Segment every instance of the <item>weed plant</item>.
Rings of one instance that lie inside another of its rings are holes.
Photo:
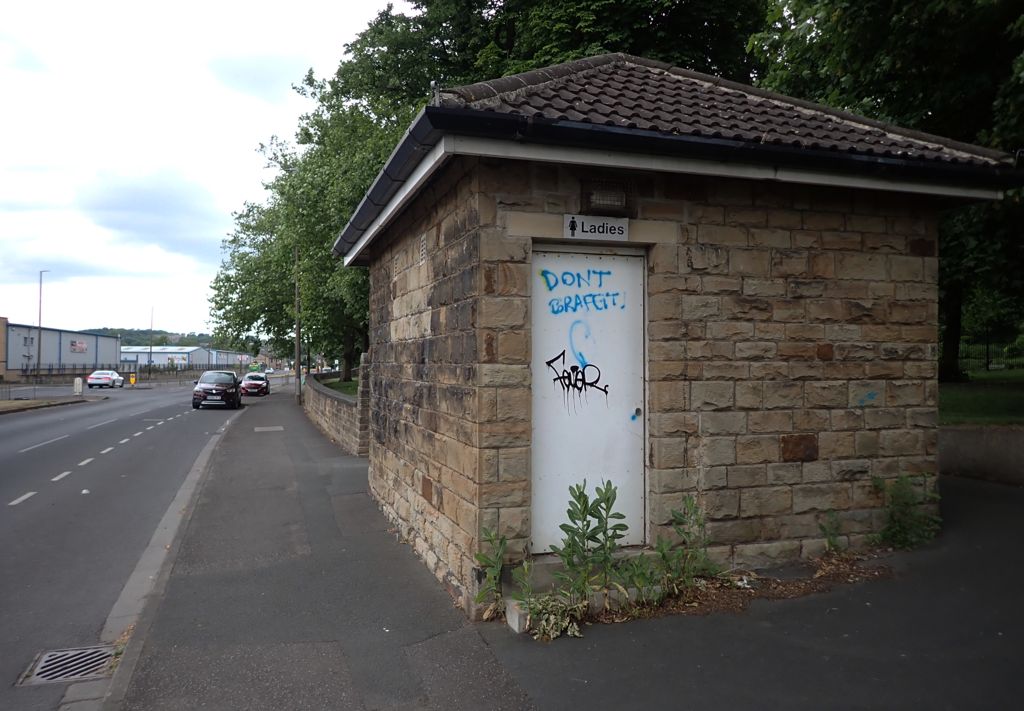
[[[476,604],[482,604],[486,601],[490,601],[483,613],[483,619],[489,620],[501,614],[504,608],[500,581],[503,563],[507,547],[507,540],[505,536],[498,536],[496,532],[488,528],[484,528],[482,533],[487,550],[477,553],[475,558],[483,573],[483,577],[475,599]]]
[[[841,522],[837,512],[833,510],[825,513],[819,521],[819,530],[825,539],[825,548],[827,553],[838,553],[841,549],[840,534],[841,536]]]
[[[941,518],[931,510],[939,499],[938,494],[928,489],[926,478],[903,475],[888,482],[877,477],[871,480],[876,490],[885,495],[885,523],[882,529],[874,538],[875,543],[903,549],[913,548],[932,540],[940,530]]]
[[[658,538],[654,555],[618,556],[619,544],[629,530],[624,515],[614,510],[618,491],[610,481],[596,488],[592,499],[585,481],[569,488],[568,522],[559,525],[563,535],[562,544],[550,546],[561,562],[561,569],[554,574],[556,585],[552,592],[536,595],[532,589],[530,564],[526,561],[512,572],[520,595],[530,615],[529,624],[534,638],[549,640],[562,635],[581,636],[581,626],[587,616],[592,595],[600,595],[606,611],[610,594],[615,590],[621,595],[621,610],[653,607],[661,604],[667,596],[677,596],[694,583],[696,577],[718,573],[707,553],[708,539],[703,511],[692,496],[684,498],[682,510],[672,510],[672,524],[678,543]],[[629,588],[635,591],[635,602],[630,600]]]

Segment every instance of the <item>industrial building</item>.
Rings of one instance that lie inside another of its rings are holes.
[[[120,359],[122,363],[146,366],[148,364],[155,366],[182,369],[223,366],[232,368],[248,366],[253,360],[253,356],[248,353],[219,349],[206,348],[199,346],[123,346],[120,350]]]
[[[120,361],[120,336],[109,336],[100,334],[11,323],[6,318],[0,317],[0,354],[4,360],[0,364],[0,380],[17,380],[39,374],[48,376],[104,368],[117,368]]]

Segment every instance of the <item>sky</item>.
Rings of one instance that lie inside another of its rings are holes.
[[[209,286],[220,265],[222,240],[233,230],[232,214],[248,202],[263,202],[263,181],[270,177],[257,148],[275,135],[292,142],[300,115],[313,107],[292,89],[311,67],[319,78],[333,74],[349,42],[386,6],[385,0],[267,2],[263,0],[161,3],[60,1],[4,3],[0,11],[0,314],[13,323],[37,325],[41,297],[43,326],[72,330],[95,328],[150,328],[175,332],[209,332]],[[394,1],[396,11],[409,12],[408,4]]]

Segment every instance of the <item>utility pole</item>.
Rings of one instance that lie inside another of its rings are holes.
[[[301,307],[299,277],[298,244],[294,246],[295,274],[295,374],[296,381],[295,390],[296,403],[302,405],[301,350]]]
[[[41,374],[41,356],[42,334],[42,324],[41,320],[42,302],[42,294],[43,274],[51,270],[39,270],[39,288],[38,311],[38,319],[37,323],[38,327],[37,347],[36,370],[36,381],[38,384]]]
[[[153,353],[153,321],[154,307],[151,305],[151,322],[150,327],[149,348],[148,371],[148,379],[151,383],[152,379]]]

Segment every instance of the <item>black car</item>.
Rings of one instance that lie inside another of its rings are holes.
[[[206,371],[195,383],[192,398],[192,405],[195,410],[205,405],[231,408],[236,410],[241,404],[241,394],[240,385],[235,373],[231,371]]]

